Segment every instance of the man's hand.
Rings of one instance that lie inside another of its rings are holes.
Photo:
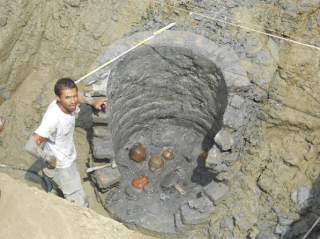
[[[107,102],[108,98],[97,98],[87,97],[83,95],[83,94],[79,92],[78,95],[78,103],[82,104],[83,103],[89,104],[90,105],[94,107],[95,109],[100,110],[103,108],[106,109],[108,105]]]
[[[30,137],[30,138],[26,144],[25,148],[27,152],[28,152],[35,157],[42,160],[47,166],[47,168],[52,169],[56,167],[57,161],[56,157],[52,155],[49,155],[43,151],[43,149],[38,146],[42,143],[43,143],[46,138],[43,137],[35,133]]]
[[[100,110],[102,109],[100,108],[102,108],[106,109],[108,106],[107,102],[108,98],[95,98],[93,99],[93,103],[92,105],[95,109]]]
[[[57,161],[55,156],[50,156],[50,160],[48,160],[46,161],[46,165],[48,169],[54,169],[56,167],[56,163]]]

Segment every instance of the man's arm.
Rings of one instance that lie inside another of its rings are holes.
[[[35,133],[30,137],[30,138],[26,144],[25,146],[25,150],[35,157],[42,160],[46,163],[48,168],[52,169],[56,167],[56,159],[54,156],[50,156],[42,150],[39,146],[46,138],[43,137]]]
[[[101,107],[107,108],[108,104],[107,103],[108,98],[99,98],[85,97],[82,93],[78,93],[78,103],[85,103],[93,106],[95,109],[100,110],[101,110]]]

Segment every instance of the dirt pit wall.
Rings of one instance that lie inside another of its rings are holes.
[[[0,71],[2,76],[0,80],[0,115],[6,119],[5,129],[0,136],[2,147],[0,151],[0,159],[17,166],[27,167],[33,164],[34,159],[22,151],[26,141],[39,124],[42,116],[48,105],[54,98],[53,87],[57,79],[64,77],[71,77],[76,79],[87,73],[87,70],[103,48],[129,32],[133,26],[140,23],[146,14],[146,10],[149,5],[148,1],[50,1],[37,1],[30,2],[18,1],[2,2],[0,6],[0,19],[2,19],[0,26],[1,43],[0,47],[1,57]]]

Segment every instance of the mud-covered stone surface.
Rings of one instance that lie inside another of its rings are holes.
[[[1,162],[29,167],[34,160],[22,150],[24,143],[40,121],[44,110],[53,98],[52,88],[54,83],[51,79],[69,75],[79,77],[86,72],[89,66],[106,46],[125,35],[130,36],[134,32],[155,31],[173,21],[178,22],[174,30],[188,31],[202,36],[216,43],[218,47],[229,47],[237,54],[252,86],[240,94],[248,107],[244,117],[245,130],[241,133],[241,137],[233,141],[223,137],[231,133],[227,129],[216,137],[217,145],[212,150],[211,155],[229,148],[238,152],[235,162],[229,163],[228,170],[221,174],[221,180],[229,180],[230,194],[221,205],[216,207],[208,225],[199,231],[190,232],[189,238],[254,238],[258,235],[279,238],[302,238],[319,216],[319,158],[318,153],[320,149],[319,112],[319,50],[287,42],[226,24],[222,21],[233,21],[243,26],[267,32],[314,45],[319,44],[319,1],[248,1],[223,0],[219,1],[164,1],[146,2],[145,7],[137,6],[143,1],[111,1],[107,7],[102,1],[42,1],[1,3],[0,11],[1,51],[3,55],[0,65],[2,75],[0,87],[1,100],[0,115],[6,117],[6,124],[0,135],[1,146],[0,155]],[[320,232],[317,225],[308,237],[317,238]],[[99,35],[106,27],[99,24],[106,24],[113,28]],[[217,169],[225,169],[226,161]],[[32,68],[39,71],[30,75]],[[118,35],[114,29],[122,31]],[[232,103],[232,107],[237,108],[236,103]],[[180,220],[181,214],[174,217]]]
[[[89,88],[98,89],[91,92],[86,89],[86,94],[97,94],[104,91],[104,95],[108,95],[109,101],[109,117],[95,123],[104,124],[105,132],[109,131],[115,151],[115,157],[121,177],[119,185],[109,193],[105,200],[106,209],[110,212],[113,217],[130,227],[151,235],[171,237],[185,236],[186,230],[182,230],[179,223],[192,229],[208,222],[209,217],[214,211],[213,202],[207,196],[201,197],[203,187],[211,183],[214,179],[213,174],[205,166],[204,159],[199,156],[202,150],[206,150],[212,147],[215,134],[221,129],[223,113],[227,105],[228,91],[222,71],[216,66],[214,62],[197,52],[192,47],[188,48],[183,44],[176,46],[171,45],[162,38],[161,44],[143,46],[125,56],[122,61],[110,68],[111,73],[106,79],[96,76],[99,81]],[[147,158],[140,164],[129,158],[129,150],[137,142],[142,143],[147,150]],[[102,157],[109,152],[107,138],[101,146],[97,141],[101,136],[95,136],[92,142],[94,157],[98,159],[109,159],[113,157]],[[171,160],[162,159],[163,165],[152,173],[150,161],[155,154],[161,157],[166,148],[173,148],[174,156]],[[97,60],[102,62],[119,49],[117,45],[128,46],[127,42],[140,38],[141,34],[115,44],[105,50]],[[195,41],[202,38],[189,33],[177,32],[170,32],[170,40],[187,37]],[[132,185],[133,179],[146,176],[149,183],[142,189],[135,189]],[[177,179],[174,183],[170,175],[177,175]],[[182,188],[179,192],[175,187],[176,183]],[[97,125],[94,129],[97,135]],[[176,217],[180,215],[180,222]],[[102,153],[97,155],[99,149]],[[91,81],[93,77],[85,81]]]
[[[244,117],[247,109],[244,98],[240,95],[251,86],[236,54],[228,47],[218,48],[216,44],[198,35],[188,32],[167,30],[160,38],[125,55],[122,60],[107,67],[101,73],[90,76],[84,81],[88,86],[85,90],[86,95],[105,96],[109,98],[108,113],[93,114],[94,130],[94,137],[92,141],[92,152],[95,160],[110,160],[114,158],[119,168],[103,172],[98,175],[93,175],[93,179],[98,182],[106,178],[111,179],[111,172],[120,172],[121,176],[120,183],[108,193],[109,183],[104,187],[99,184],[101,201],[112,216],[129,227],[154,236],[170,238],[185,237],[191,232],[195,233],[205,229],[216,207],[230,195],[229,188],[230,176],[226,176],[234,162],[238,160],[239,150],[235,145],[243,131]],[[144,32],[135,34],[116,42],[103,51],[96,61],[102,63],[121,49],[125,51],[144,37],[153,33]],[[130,149],[139,142],[146,148],[146,159],[139,163],[130,158]],[[134,188],[134,180],[145,176],[149,183],[142,189]],[[174,159],[167,160],[161,159],[164,151],[170,147],[174,152]],[[154,171],[152,167],[153,156],[160,157],[162,163]],[[110,144],[115,151],[114,157],[110,156]]]

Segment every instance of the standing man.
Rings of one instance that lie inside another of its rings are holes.
[[[69,201],[88,207],[89,205],[86,195],[81,184],[81,180],[76,163],[75,164],[76,154],[75,146],[73,140],[75,124],[75,111],[78,103],[86,103],[91,105],[100,111],[101,107],[107,108],[107,99],[105,98],[94,99],[80,94],[76,85],[70,78],[62,78],[57,81],[54,88],[56,99],[49,106],[38,128],[28,141],[25,148],[30,154],[46,163],[47,168],[42,171],[56,183],[63,193],[65,198]],[[43,142],[44,144],[42,148],[40,146]]]

